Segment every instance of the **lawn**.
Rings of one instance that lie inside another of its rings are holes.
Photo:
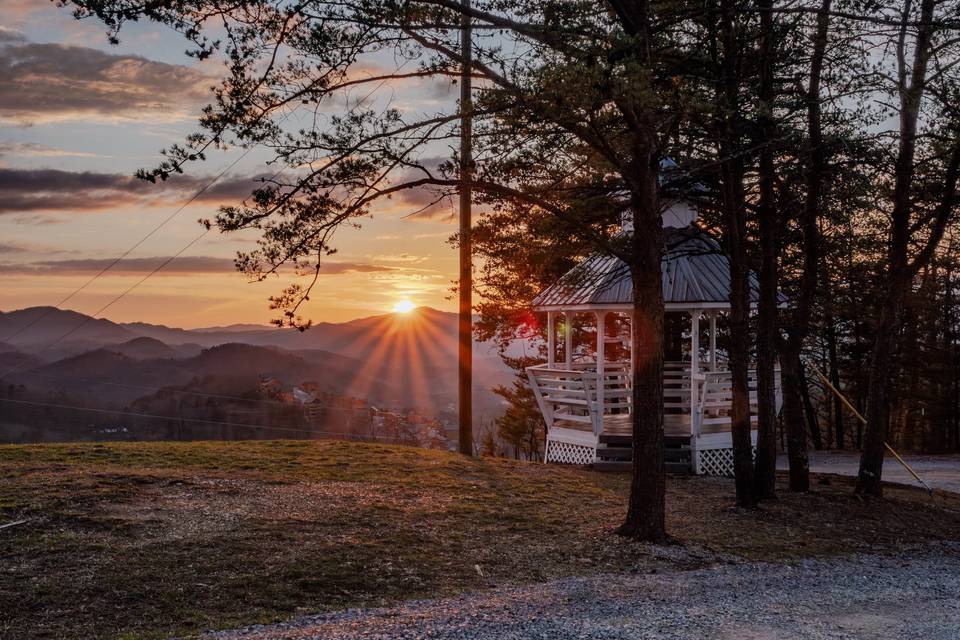
[[[678,570],[707,563],[747,560],[792,561],[806,556],[891,548],[911,543],[960,537],[960,496],[939,492],[933,498],[911,488],[889,488],[885,500],[861,500],[851,495],[847,479],[825,478],[810,495],[796,496],[782,490],[780,500],[752,513],[732,508],[732,482],[715,478],[675,477],[668,484],[668,527],[679,544],[663,549],[627,542],[612,534],[625,509],[627,476],[495,459],[469,460],[454,454],[401,447],[329,441],[0,445],[0,524],[26,519],[24,524],[0,530],[0,636],[12,638],[119,638],[181,635],[345,607],[364,606],[597,572]]]

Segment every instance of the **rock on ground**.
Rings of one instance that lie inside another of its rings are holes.
[[[758,563],[718,564],[698,570],[648,574],[624,574],[564,579],[538,585],[502,589],[439,600],[411,602],[394,607],[341,612],[301,618],[289,622],[208,634],[210,640],[245,640],[381,638],[510,639],[709,639],[713,640],[858,639],[958,640],[960,633],[960,543],[942,543],[882,556],[858,555],[802,561],[796,565]]]

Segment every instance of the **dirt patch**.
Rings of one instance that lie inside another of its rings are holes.
[[[0,520],[30,519],[26,525],[0,531],[0,636],[13,638],[74,637],[160,637],[285,618],[295,614],[371,605],[595,573],[664,571],[748,559],[780,561],[957,537],[960,526],[960,497],[941,492],[932,499],[908,488],[890,488],[885,499],[864,501],[852,496],[847,482],[838,478],[803,497],[788,494],[754,512],[732,508],[732,482],[713,478],[672,478],[668,486],[668,527],[680,544],[661,548],[631,543],[612,534],[624,511],[628,478],[552,466],[495,460],[470,461],[452,454],[354,443],[259,442],[0,447]]]

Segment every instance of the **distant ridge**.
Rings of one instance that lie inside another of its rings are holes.
[[[90,341],[102,344],[123,342],[135,338],[138,334],[118,324],[106,319],[91,319],[85,315],[74,311],[57,309],[50,307],[33,307],[9,312],[0,312],[0,339],[19,348],[26,346],[35,347],[50,343],[71,331],[67,339],[72,342]]]
[[[306,331],[245,324],[191,330],[141,322],[119,324],[105,319],[90,319],[74,311],[35,307],[0,314],[0,339],[39,317],[43,318],[8,342],[16,351],[0,359],[0,376],[8,383],[27,383],[35,389],[67,389],[99,399],[107,399],[89,380],[108,380],[119,389],[113,396],[115,402],[128,402],[145,394],[143,390],[118,391],[132,380],[147,386],[184,385],[199,376],[242,377],[255,386],[256,374],[277,375],[288,385],[315,380],[332,391],[394,406],[422,407],[434,412],[455,410],[457,354],[457,315],[423,306],[406,313],[379,314],[341,323],[319,322]],[[489,389],[513,381],[513,372],[502,362],[490,345],[478,343],[474,352],[475,408],[488,418],[499,413],[502,403]],[[46,347],[82,323],[82,328],[51,348]]]
[[[140,360],[148,359],[179,358],[182,354],[175,349],[160,340],[144,336],[140,336],[126,342],[106,348],[128,357]]]

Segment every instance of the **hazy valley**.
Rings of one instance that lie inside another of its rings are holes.
[[[65,310],[37,307],[0,314],[0,442],[21,442],[105,439],[321,437],[335,435],[395,440],[405,439],[379,422],[428,422],[436,429],[453,427],[456,398],[456,316],[425,307],[406,314],[386,314],[338,324],[321,322],[305,332],[252,325],[183,329],[144,323],[116,323]],[[475,345],[475,417],[479,422],[500,413],[500,401],[489,388],[510,381],[511,372],[488,344]]]

